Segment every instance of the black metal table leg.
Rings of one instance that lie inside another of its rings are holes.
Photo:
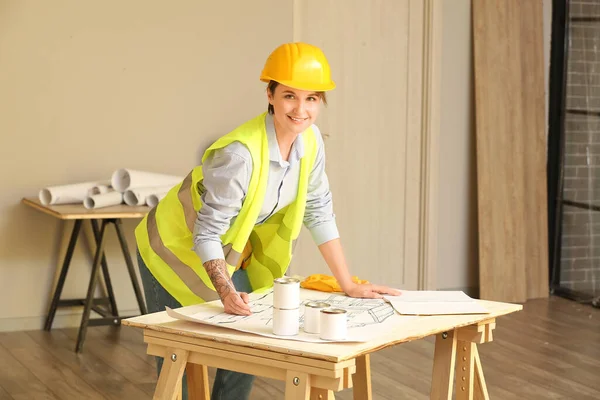
[[[122,221],[119,219],[114,220],[115,227],[124,256],[131,280],[138,303],[140,310],[141,314],[147,314],[147,311],[143,296],[138,282],[133,263],[131,258],[126,240],[121,228]]]
[[[87,293],[85,300],[83,313],[77,340],[75,351],[79,353],[83,347],[91,310],[94,300],[94,294],[98,278],[99,271],[105,243],[105,231],[106,226],[109,222],[108,220],[104,220],[100,228],[99,239],[95,255]]]
[[[49,311],[45,323],[44,328],[46,331],[50,331],[59,303],[61,294],[63,289],[67,274],[76,244],[82,223],[82,220],[75,220],[67,251],[64,260],[57,285],[55,289]]]
[[[64,259],[57,284],[53,294],[48,314],[43,328],[48,331],[51,329],[57,309],[63,307],[84,306],[75,350],[78,353],[82,351],[88,326],[119,325],[122,319],[129,318],[134,316],[119,316],[116,304],[116,299],[104,250],[106,235],[106,228],[108,224],[113,223],[119,240],[141,313],[147,315],[147,310],[140,286],[123,232],[120,218],[110,218],[98,220],[90,219],[95,239],[96,247],[86,298],[70,299],[60,299],[64,287],[67,275],[81,229],[83,219],[75,220],[68,247]],[[100,270],[101,268],[105,280],[108,297],[93,298],[98,282]],[[92,311],[101,315],[101,318],[89,318]],[[97,223],[101,222],[100,229]]]
[[[118,310],[116,304],[116,299],[114,293],[110,276],[104,251],[102,253],[101,263],[103,275],[106,286],[107,292],[109,299],[111,310],[110,310],[113,316],[118,316]],[[90,220],[95,238],[96,244],[98,247],[100,239],[100,233],[97,222],[96,220]]]

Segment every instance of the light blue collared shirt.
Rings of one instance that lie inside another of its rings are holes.
[[[239,142],[234,142],[212,153],[205,161],[202,166],[206,191],[201,197],[202,205],[195,222],[194,237],[194,249],[203,263],[215,259],[224,259],[224,254],[220,237],[229,229],[240,211],[247,192],[252,172],[252,157],[246,146]],[[269,149],[270,166],[265,199],[256,224],[261,224],[276,212],[292,203],[297,195],[300,170],[300,161],[304,155],[304,143],[301,134],[293,143],[288,161],[282,160],[275,132],[272,115],[266,114],[265,122]],[[325,169],[325,155],[323,139],[318,128],[313,124],[317,145],[317,153],[315,163],[309,177],[306,209],[303,223],[311,233],[314,241],[318,245],[339,237],[333,209],[332,197]]]

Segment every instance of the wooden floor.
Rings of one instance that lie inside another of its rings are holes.
[[[553,297],[548,300],[535,300],[527,302],[522,312],[498,319],[493,342],[479,346],[484,372],[491,400],[512,399],[571,399],[575,400],[600,399],[600,310],[560,298]],[[151,399],[156,381],[154,359],[145,355],[141,332],[128,327],[95,327],[89,329],[83,355],[73,353],[77,329],[61,329],[50,332],[38,331],[0,333],[0,399],[28,400],[43,399]],[[374,399],[428,399],[433,355],[433,339],[427,339],[380,351],[372,356],[372,378]],[[263,379],[257,379],[250,399],[283,399],[283,386],[281,382]],[[351,390],[336,394],[336,399],[352,399]]]

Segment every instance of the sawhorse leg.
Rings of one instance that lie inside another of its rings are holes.
[[[99,269],[101,261],[104,257],[105,230],[109,220],[103,220],[99,233],[99,239],[96,250],[86,297],[85,300],[83,313],[76,345],[76,352],[81,352],[89,322],[90,313],[94,299],[94,292],[96,287]],[[113,315],[115,324],[118,324],[118,315]]]
[[[456,380],[456,400],[489,400],[489,397],[476,344],[489,342],[493,340],[492,331],[495,327],[494,319],[477,324],[438,334],[436,338],[431,392],[430,399],[434,400],[452,400],[453,394],[454,373]]]
[[[74,250],[82,224],[82,220],[75,220],[72,232],[67,250],[58,281],[54,293],[44,327],[46,331],[50,331],[58,306],[59,308],[60,298],[64,285]]]
[[[119,325],[121,320],[130,316],[123,317],[119,315],[104,250],[106,227],[109,223],[113,223],[115,227],[141,313],[146,314],[147,310],[129,251],[121,226],[121,219],[103,219],[100,228],[96,220],[90,220],[96,243],[96,248],[87,293],[85,299],[72,299],[64,300],[60,299],[82,224],[82,220],[75,220],[74,225],[65,257],[57,284],[52,299],[49,311],[45,322],[44,329],[50,331],[58,308],[68,306],[84,306],[78,337],[75,349],[79,353],[82,349],[88,325]],[[100,266],[102,270],[108,297],[95,299],[94,294],[97,284]],[[89,319],[92,310],[101,315],[102,318]],[[111,309],[105,310],[99,305],[107,305]]]
[[[305,372],[287,371],[286,375],[285,386],[285,400],[310,400],[311,389],[310,380],[310,375]]]
[[[112,315],[118,317],[118,310],[116,305],[116,301],[108,268],[104,252],[102,252],[101,264],[106,287],[111,309]],[[98,227],[97,220],[91,220],[91,223],[94,235],[97,248],[99,248],[100,241],[103,235]]]
[[[114,222],[115,227],[118,237],[123,254],[133,287],[141,314],[147,314],[147,311],[143,296],[139,284],[135,270],[124,234],[122,230],[122,223],[120,219],[116,219]]]
[[[58,308],[67,306],[71,307],[85,304],[85,299],[76,299],[62,300],[60,299],[75,248],[77,243],[83,220],[75,220],[74,225],[68,247],[61,270],[59,278],[53,296],[44,327],[45,331],[50,331]],[[104,298],[96,299],[95,303],[102,304],[109,303],[112,314],[118,316],[115,298],[109,273],[106,261],[104,254],[102,254],[102,262],[103,274],[107,290],[108,298]],[[92,228],[97,246],[100,241],[100,233],[96,220],[91,220]]]
[[[208,377],[208,368],[204,365],[194,364],[187,362],[186,370],[188,393],[188,400],[210,400],[210,389]]]
[[[372,388],[371,384],[370,361],[370,354],[366,354],[356,358],[356,371],[353,377],[353,396],[354,400],[372,400]]]
[[[164,361],[154,393],[153,400],[176,400],[182,398],[181,393],[182,387],[181,383],[184,372],[186,368],[189,352],[185,350],[176,349],[169,351],[169,356],[164,358]]]
[[[210,394],[207,367],[203,365],[188,363],[189,351],[178,349],[169,349],[163,363],[153,398],[155,400],[178,400],[182,398],[182,387],[181,383],[184,371],[187,372],[188,400],[210,400]]]
[[[332,390],[323,389],[319,388],[311,387],[310,396],[310,400],[335,400],[335,398],[334,394]]]
[[[101,261],[106,275],[108,277],[108,269],[104,261],[104,251],[105,231],[106,227],[109,223],[113,223],[115,227],[126,263],[141,314],[146,314],[147,310],[145,305],[126,241],[121,228],[121,219],[104,219],[101,226],[98,234],[95,233],[97,240],[97,245],[86,298],[76,346],[76,352],[81,352],[84,343],[88,325],[103,325],[110,324],[119,325],[121,320],[128,317],[119,316],[113,299],[111,305],[114,304],[113,314],[107,313],[103,310],[93,306],[94,300],[94,292],[97,284],[98,272]],[[103,318],[91,319],[89,317],[92,309],[104,317]],[[110,285],[109,296],[112,291],[112,287],[109,276],[107,286]]]

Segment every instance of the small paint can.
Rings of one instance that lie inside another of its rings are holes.
[[[298,309],[300,304],[300,280],[294,278],[282,277],[274,280],[273,299],[273,307],[280,309]]]
[[[324,340],[331,340],[335,341],[340,340],[345,340],[347,333],[347,311],[339,308],[328,308],[320,310],[320,338]]]
[[[283,309],[273,308],[273,317],[272,321],[273,327],[273,334],[280,336],[293,336],[299,334],[299,308],[293,309]]]
[[[314,301],[312,302],[308,302],[305,304],[304,317],[304,323],[303,330],[308,333],[313,333],[320,334],[320,313],[322,309],[329,308],[331,304],[324,302],[318,302]]]

